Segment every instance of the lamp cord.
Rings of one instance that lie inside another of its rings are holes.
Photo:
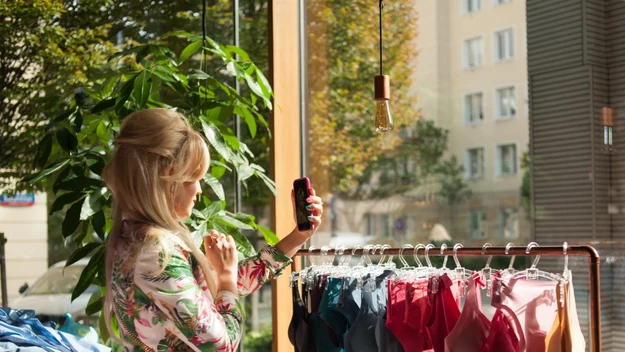
[[[379,54],[380,58],[379,62],[380,68],[379,67],[380,75],[383,75],[383,67],[382,62],[383,50],[382,21],[382,11],[384,7],[384,3],[383,0],[380,0],[379,5],[379,10],[380,8],[379,15],[379,37],[380,35],[379,42]]]

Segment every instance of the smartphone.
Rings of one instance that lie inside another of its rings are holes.
[[[303,231],[311,229],[311,224],[308,219],[309,213],[306,207],[309,203],[305,200],[310,196],[309,189],[311,188],[310,181],[307,177],[303,177],[294,181],[293,186],[295,196],[295,200],[296,218],[297,222],[298,230]]]

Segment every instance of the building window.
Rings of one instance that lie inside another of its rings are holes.
[[[471,124],[483,122],[484,118],[483,109],[483,95],[481,92],[479,93],[466,94],[464,98],[464,115],[465,123]]]
[[[496,5],[499,5],[512,2],[512,0],[495,0],[492,2]]]
[[[481,0],[462,0],[464,13],[473,13],[479,11],[481,8]]]
[[[476,68],[482,66],[482,50],[483,52],[482,37],[475,37],[464,41],[464,47],[463,51],[464,55],[464,69],[471,69]]]
[[[514,239],[518,238],[519,231],[518,212],[518,208],[500,208],[498,214],[498,229],[500,238],[510,239]]]
[[[484,148],[480,147],[474,148],[467,149],[465,160],[465,174],[466,178],[473,179],[482,178],[484,174]]]
[[[392,234],[392,227],[393,225],[391,221],[391,217],[387,214],[383,214],[381,217],[381,224],[383,228],[383,238],[390,238]]]
[[[469,211],[468,228],[468,234],[470,239],[485,239],[487,236],[485,229],[486,213],[483,211]]]
[[[366,213],[364,217],[365,217],[365,227],[366,225],[365,231],[365,235],[370,236],[374,236],[376,232],[376,218],[375,214]]]
[[[515,144],[506,144],[504,145],[498,145],[496,149],[496,172],[497,176],[517,175],[517,149]]]
[[[515,117],[517,113],[516,100],[516,91],[515,87],[504,87],[496,90],[495,98],[496,114],[496,119],[509,119]]]
[[[494,44],[495,52],[495,61],[502,61],[512,59],[514,56],[514,33],[512,29],[507,29],[501,31],[495,32],[495,46]]]

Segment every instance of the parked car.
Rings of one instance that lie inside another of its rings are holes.
[[[50,267],[32,286],[25,285],[20,290],[21,295],[10,302],[10,307],[16,309],[27,309],[34,310],[39,320],[43,322],[51,321],[61,325],[65,321],[64,314],[70,313],[74,321],[93,326],[97,326],[97,317],[89,319],[85,311],[90,298],[93,293],[99,291],[98,286],[92,285],[80,296],[71,303],[71,295],[83,270],[86,266],[89,260],[83,259],[65,268],[65,261],[59,262]]]

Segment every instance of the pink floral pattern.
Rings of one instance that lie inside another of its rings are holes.
[[[133,266],[126,262],[130,256],[127,247],[117,246],[112,278],[115,314],[120,326],[120,332],[126,351],[215,351],[232,352],[236,350],[241,337],[242,310],[240,297],[253,293],[269,280],[279,275],[292,260],[271,246],[265,247],[256,255],[239,262],[238,281],[238,295],[227,291],[220,291],[214,301],[210,294],[199,266],[193,264],[192,256],[180,246],[176,245],[166,249],[170,252],[171,258],[163,273],[156,274],[165,255],[164,250],[158,246],[145,246],[136,257],[136,261]],[[125,273],[121,268],[132,268]]]

